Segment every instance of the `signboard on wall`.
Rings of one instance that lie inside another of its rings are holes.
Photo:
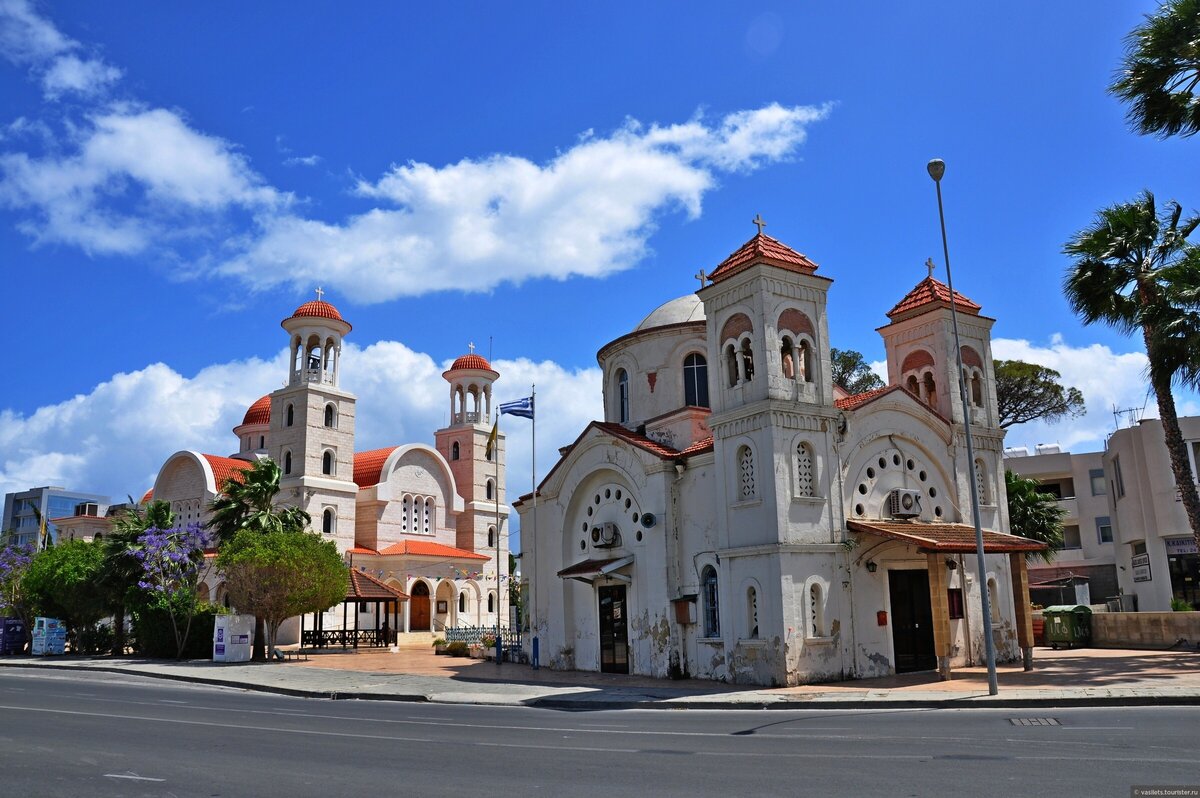
[[[1131,563],[1134,583],[1152,581],[1149,554],[1139,554],[1132,557]]]
[[[1167,555],[1172,556],[1192,554],[1200,553],[1194,536],[1185,538],[1166,538],[1164,541]]]

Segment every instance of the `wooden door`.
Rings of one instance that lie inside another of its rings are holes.
[[[928,572],[923,569],[915,570],[892,570],[888,572],[895,671],[899,673],[932,670],[936,668],[932,615],[930,601]]]
[[[629,673],[626,599],[626,587],[622,585],[599,587],[599,596],[600,664],[602,672],[613,673]]]
[[[431,607],[430,596],[428,586],[423,582],[417,582],[413,587],[410,599],[410,631],[430,631]]]

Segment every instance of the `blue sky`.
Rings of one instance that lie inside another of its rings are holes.
[[[7,328],[16,331],[17,370],[0,408],[0,489],[51,482],[118,495],[142,492],[167,454],[185,446],[226,454],[243,408],[282,380],[280,321],[319,284],[355,327],[346,378],[360,397],[359,448],[431,437],[448,410],[440,369],[473,341],[501,367],[500,399],[517,398],[536,380],[543,397],[538,459],[544,463],[600,410],[595,352],[663,302],[696,288],[695,271],[714,266],[754,232],[749,219],[761,212],[769,233],[811,257],[834,282],[829,309],[831,343],[881,361],[884,313],[924,275],[927,256],[941,261],[935,195],[924,166],[932,156],[946,159],[945,200],[956,287],[994,316],[995,356],[1034,359],[1060,369],[1089,398],[1089,416],[1054,428],[1013,429],[1009,444],[1058,441],[1078,452],[1099,447],[1113,423],[1110,407],[1146,404],[1139,343],[1102,328],[1081,328],[1061,296],[1062,243],[1100,208],[1146,189],[1196,207],[1197,141],[1140,138],[1126,128],[1123,107],[1105,93],[1126,33],[1156,4],[1033,3],[805,4],[457,4],[134,3],[70,4],[0,0],[0,235]],[[528,490],[524,428],[510,438],[511,492]],[[1183,412],[1200,411],[1193,395],[1181,394]]]

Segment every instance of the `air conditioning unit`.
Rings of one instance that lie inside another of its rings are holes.
[[[913,489],[893,489],[889,497],[889,507],[890,515],[894,518],[911,518],[919,516],[922,512],[921,505],[921,491]]]
[[[592,543],[599,548],[606,548],[619,546],[621,542],[620,534],[615,523],[610,522],[606,522],[598,526],[593,527],[591,531]]]

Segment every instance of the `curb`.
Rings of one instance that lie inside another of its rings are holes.
[[[111,666],[81,666],[8,662],[0,667],[55,671],[111,673],[294,697],[330,700],[351,700],[458,705],[513,706],[581,712],[615,710],[812,710],[951,709],[960,708],[983,709],[1006,709],[1032,707],[1109,707],[1200,706],[1200,695],[1084,696],[1029,697],[1013,698],[967,695],[960,698],[926,699],[804,700],[756,701],[725,702],[689,699],[627,700],[605,700],[544,697],[515,702],[490,700],[487,693],[481,694],[478,700],[464,701],[437,700],[425,694],[311,690],[281,686],[249,683],[224,679],[147,671]]]

